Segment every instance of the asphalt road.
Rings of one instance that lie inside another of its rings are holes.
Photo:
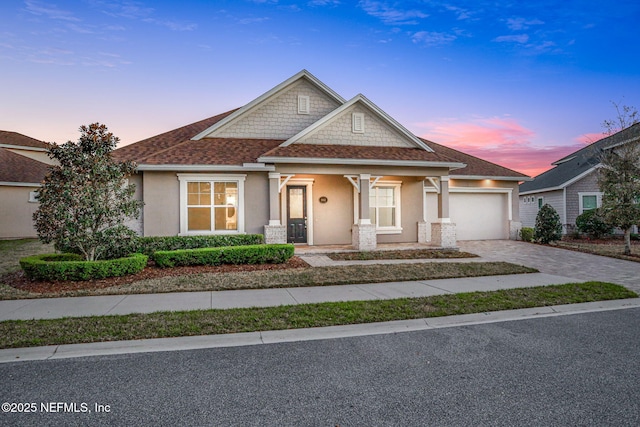
[[[243,347],[0,364],[0,402],[15,403],[2,408],[24,412],[0,414],[0,425],[15,426],[75,425],[198,426],[441,426],[528,425],[551,426],[640,426],[640,309],[620,310],[385,335]]]

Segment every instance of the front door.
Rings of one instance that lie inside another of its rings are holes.
[[[306,186],[293,186],[287,186],[287,241],[290,243],[307,243],[307,214],[306,191]]]

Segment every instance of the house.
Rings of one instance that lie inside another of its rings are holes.
[[[36,198],[36,192],[48,171],[48,163],[51,162],[47,155],[46,143],[15,132],[5,131],[0,131],[0,239],[37,237],[33,224],[32,217],[38,206]]]
[[[599,190],[597,179],[597,172],[600,162],[600,157],[603,150],[610,149],[623,144],[640,141],[640,124],[636,124],[621,131],[597,141],[551,164],[555,167],[520,185],[519,207],[522,225],[526,227],[534,227],[538,211],[545,203],[550,205],[559,213],[566,234],[575,230],[576,218],[586,210],[594,209],[601,206],[602,194]]]
[[[312,245],[349,244],[360,250],[374,249],[378,243],[420,242],[442,247],[455,247],[457,240],[515,238],[520,225],[518,210],[518,183],[529,178],[517,172],[417,137],[363,95],[346,100],[307,71],[303,70],[242,107],[114,150],[116,158],[136,161],[139,173],[130,180],[137,185],[136,196],[146,203],[136,229],[143,235],[170,235],[264,233],[267,243],[289,242]]]

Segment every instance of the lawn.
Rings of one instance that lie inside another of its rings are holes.
[[[311,267],[295,257],[285,265],[197,267],[162,269],[151,266],[146,268],[141,274],[109,279],[80,282],[30,282],[16,272],[19,258],[36,252],[51,251],[51,247],[44,248],[35,241],[14,242],[6,251],[0,250],[0,257],[8,259],[0,272],[0,299],[12,299],[101,295],[232,290],[335,285],[419,280],[496,275],[532,273],[535,269],[504,262],[470,262],[400,264],[384,265],[379,264],[326,267]]]
[[[331,259],[337,261],[350,260],[375,260],[398,259],[445,259],[468,258],[478,257],[474,254],[453,250],[421,249],[412,249],[410,250],[383,250],[359,252],[346,252],[330,253],[326,255]]]
[[[387,300],[340,302],[259,308],[191,311],[92,317],[0,322],[0,348],[10,348],[139,339],[220,334],[256,331],[304,328],[391,321],[525,308],[637,297],[635,293],[619,285],[597,282],[582,283],[436,296]]]

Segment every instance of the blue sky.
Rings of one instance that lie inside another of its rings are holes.
[[[540,1],[527,3],[515,1],[333,1],[237,0],[233,1],[5,0],[0,5],[0,127],[47,141],[77,140],[79,125],[100,121],[127,144],[243,105],[304,68],[348,99],[360,92],[416,134],[532,175],[537,173],[559,158],[601,135],[603,121],[617,115],[611,101],[640,108],[640,45],[637,41],[640,4],[636,1]]]

